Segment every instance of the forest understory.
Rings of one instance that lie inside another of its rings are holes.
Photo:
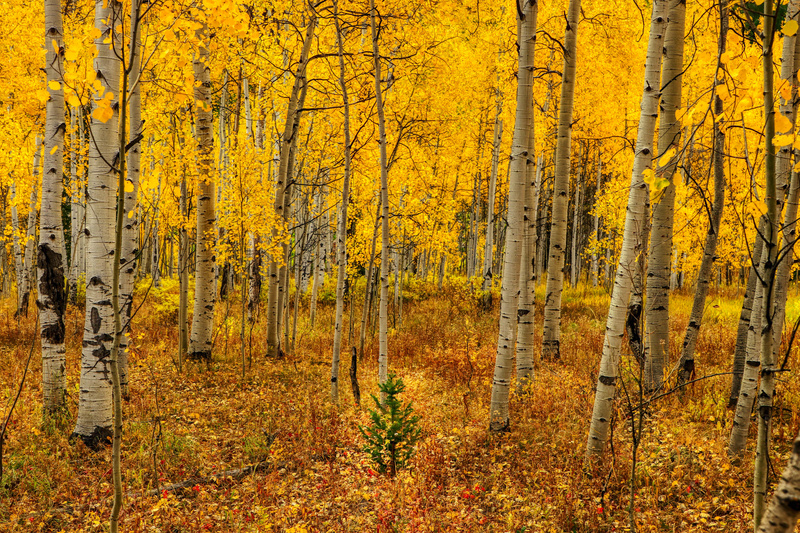
[[[487,418],[498,327],[498,296],[491,311],[482,312],[463,280],[456,278],[442,290],[417,282],[405,290],[401,324],[390,321],[390,367],[408,386],[401,399],[412,402],[423,432],[410,466],[393,478],[375,472],[357,425],[366,425],[377,387],[377,335],[370,336],[358,372],[363,399],[356,407],[346,379],[350,357],[343,357],[341,405],[333,406],[329,398],[329,363],[334,317],[331,290],[322,290],[315,328],[310,327],[307,302],[301,302],[295,352],[282,359],[268,359],[262,323],[246,328],[244,380],[242,376],[239,305],[235,294],[218,307],[212,364],[189,363],[180,374],[177,365],[177,282],[165,280],[162,288],[150,290],[132,325],[130,399],[125,402],[122,465],[125,500],[120,526],[125,531],[195,532],[200,531],[364,532],[483,531],[512,532],[557,531],[628,531],[632,511],[639,531],[751,531],[753,434],[743,461],[732,465],[725,452],[733,413],[727,409],[731,361],[743,288],[712,288],[698,344],[696,380],[685,389],[645,403],[644,429],[637,452],[634,484],[635,500],[631,508],[632,424],[638,421],[639,367],[634,358],[623,356],[624,386],[619,389],[609,450],[597,463],[584,463],[585,442],[609,296],[602,288],[581,287],[564,292],[561,361],[537,361],[533,381],[525,395],[512,394],[513,423],[509,433],[489,432]],[[110,447],[93,453],[80,440],[68,441],[77,408],[80,345],[83,332],[82,308],[67,308],[68,389],[70,413],[59,423],[41,424],[41,361],[33,356],[19,401],[7,428],[3,451],[4,485],[0,490],[0,528],[6,531],[87,532],[106,531],[112,496]],[[24,371],[35,329],[34,312],[19,321],[13,318],[14,302],[5,300],[0,309],[0,381],[7,414]],[[790,453],[791,440],[800,427],[800,385],[794,375],[798,366],[796,345],[779,380],[773,427],[770,480],[772,488]],[[672,293],[670,369],[674,368],[691,306],[689,291]],[[792,324],[800,313],[796,286],[789,298],[786,320]],[[537,343],[541,337],[541,289],[537,295]],[[137,302],[149,288],[138,287]]]

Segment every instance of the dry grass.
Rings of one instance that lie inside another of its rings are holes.
[[[232,300],[224,321],[226,303],[219,304],[215,357],[211,369],[189,365],[181,375],[176,368],[175,286],[167,284],[167,289],[151,294],[134,323],[130,402],[125,405],[124,478],[127,494],[122,522],[125,531],[350,531],[407,532],[438,531],[625,531],[631,462],[630,419],[623,401],[618,404],[611,447],[599,463],[584,466],[583,453],[609,298],[601,289],[568,290],[564,298],[562,362],[537,364],[535,381],[525,396],[512,395],[512,432],[498,435],[487,432],[488,404],[497,333],[497,310],[480,314],[468,292],[452,285],[437,297],[404,303],[404,322],[390,336],[390,364],[407,383],[406,399],[413,400],[425,433],[411,468],[393,480],[375,475],[364,453],[356,424],[367,422],[367,409],[353,406],[347,379],[350,358],[342,363],[342,406],[334,408],[327,399],[333,306],[320,305],[315,330],[308,327],[306,306],[300,310],[297,352],[280,361],[264,359],[264,333],[260,324],[252,330],[252,364],[241,381],[238,303]],[[676,395],[659,400],[649,408],[637,469],[636,519],[640,531],[749,531],[752,451],[739,466],[730,465],[725,454],[730,414],[726,409],[729,376],[696,382],[682,398]],[[5,442],[5,474],[0,502],[0,528],[10,531],[105,531],[110,509],[110,451],[93,454],[80,443],[67,442],[75,417],[82,311],[70,308],[68,320],[70,419],[42,427],[40,407],[40,364],[35,360]],[[730,290],[709,297],[709,310],[698,345],[699,375],[729,371],[739,300]],[[0,384],[4,398],[10,399],[21,375],[29,341],[34,338],[32,316],[17,324],[7,301],[0,308]],[[780,384],[772,457],[777,470],[784,464],[789,442],[800,426],[798,381],[785,377]],[[169,483],[200,478],[263,461],[266,468],[238,480],[201,483],[180,491],[147,494]],[[673,300],[672,365],[676,359],[691,302],[687,294],[677,294]],[[376,389],[376,342],[371,340],[359,373],[366,406]],[[636,371],[625,358],[628,387],[633,390]],[[790,319],[800,311],[792,303]]]

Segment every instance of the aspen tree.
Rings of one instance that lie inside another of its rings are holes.
[[[378,44],[378,31],[376,23],[377,12],[374,0],[370,0],[370,21],[374,71],[376,106],[378,117],[380,144],[381,190],[380,194],[381,214],[381,232],[382,236],[380,278],[379,344],[379,356],[378,360],[379,384],[385,383],[388,377],[388,300],[389,278],[389,234],[388,219],[389,215],[387,146],[385,122],[381,83],[381,62]],[[381,403],[385,403],[385,393],[381,391]]]
[[[785,204],[784,222],[781,228],[782,244],[776,270],[773,315],[773,344],[774,358],[778,357],[781,346],[781,341],[786,313],[786,306],[793,262],[795,258],[794,249],[797,237],[796,227],[798,207],[798,196],[800,192],[800,174],[791,168],[791,146],[781,146],[776,159],[776,180],[778,188],[776,202],[783,202],[782,185],[787,182],[786,176],[790,176]],[[795,33],[784,36],[784,48],[782,60],[781,78],[791,87],[791,98],[785,99],[781,96],[780,113],[791,121],[793,131],[795,126],[798,103],[798,70],[800,70],[800,41]],[[792,0],[788,7],[788,20],[797,20],[800,16],[800,2]]]
[[[593,288],[598,286],[599,263],[598,258],[598,247],[596,244],[595,246],[592,252],[591,263],[591,274],[590,276]],[[595,202],[599,196],[602,176],[602,168],[601,149],[598,144],[597,154],[596,173]],[[600,235],[600,217],[595,208],[595,212],[593,216],[593,235],[596,243],[599,241]]]
[[[578,169],[575,182],[576,182],[573,206],[573,213],[572,236],[570,262],[570,287],[576,287],[580,276],[580,255],[579,246],[580,240],[583,191],[584,187],[583,178],[584,167],[583,146],[581,145],[578,156]]]
[[[343,107],[344,151],[344,171],[341,202],[339,213],[337,233],[337,275],[335,319],[333,349],[331,372],[331,398],[334,403],[338,402],[338,392],[339,364],[342,340],[342,328],[344,305],[344,294],[347,277],[347,214],[350,195],[351,155],[350,118],[350,107],[345,74],[343,37],[339,17],[338,7],[339,1],[335,0],[333,3],[339,66],[339,83],[342,94]]]
[[[489,421],[490,431],[508,431],[510,424],[508,401],[516,339],[520,270],[520,254],[524,232],[523,224],[524,192],[530,145],[530,114],[532,110],[532,90],[538,7],[537,0],[526,0],[517,12],[519,53],[518,70],[518,82],[516,100],[517,105],[509,167],[508,220],[502,277],[499,331],[493,379]]]
[[[577,61],[577,35],[580,10],[580,0],[570,0],[564,42],[564,61],[561,90],[555,160],[555,171],[548,258],[544,310],[542,357],[546,359],[560,359],[560,334],[561,306],[566,248],[567,224],[567,212],[569,197],[570,155],[571,150],[573,105],[575,89]]]
[[[613,404],[619,372],[619,360],[633,278],[638,267],[639,255],[643,253],[642,230],[645,223],[645,207],[647,203],[648,189],[643,176],[652,172],[653,142],[660,95],[661,54],[666,24],[667,0],[655,0],[653,4],[650,31],[647,50],[639,124],[625,222],[622,248],[616,272],[609,309],[592,416],[587,442],[586,458],[602,453],[607,442]]]
[[[112,413],[111,352],[114,336],[114,316],[112,304],[113,280],[113,265],[108,253],[114,250],[115,242],[113,231],[116,212],[117,172],[113,162],[120,162],[119,143],[119,112],[120,62],[113,49],[119,47],[119,37],[114,28],[121,23],[122,6],[117,0],[98,0],[95,5],[95,26],[98,32],[94,42],[98,52],[93,64],[97,79],[102,83],[102,95],[95,98],[96,108],[92,115],[91,127],[93,140],[90,144],[86,215],[87,259],[86,308],[81,368],[80,393],[77,419],[74,435],[82,439],[89,447],[96,447],[112,436]]]
[[[765,231],[765,218],[762,217],[758,226],[757,235],[750,260],[751,264],[741,310],[738,325],[733,358],[731,390],[729,396],[728,408],[736,407],[738,401],[745,367],[750,326],[757,288],[756,283],[758,278],[757,269],[760,263],[763,247],[763,241],[760,237]]]
[[[70,158],[71,172],[71,257],[68,301],[77,305],[77,293],[80,276],[85,273],[85,211],[84,207],[85,197],[85,182],[83,178],[84,169],[83,160],[84,119],[82,107],[78,107],[71,110],[71,119],[72,123],[70,144],[71,152]]]
[[[765,299],[762,305],[762,325],[759,342],[761,351],[760,384],[757,413],[758,429],[754,470],[754,508],[753,512],[755,529],[759,527],[763,514],[767,488],[767,477],[772,409],[775,384],[775,354],[773,350],[773,331],[775,327],[773,319],[773,311],[775,270],[778,256],[778,228],[780,211],[778,209],[778,187],[776,172],[776,153],[774,144],[775,128],[773,69],[773,47],[775,31],[772,0],[765,0],[763,4],[763,44],[762,65],[764,80],[764,111],[766,119],[764,141],[766,145],[765,162],[765,203],[767,219],[767,230],[765,236],[765,254],[767,259],[760,277]],[[794,57],[794,47],[787,49],[788,61],[792,61]],[[797,3],[794,7],[795,16],[797,11]]]
[[[37,135],[36,144],[36,149],[33,160],[32,181],[32,188],[30,198],[24,252],[22,256],[22,267],[17,276],[17,297],[18,305],[14,317],[26,316],[29,305],[33,267],[33,254],[36,247],[36,233],[38,209],[37,205],[41,159],[41,154],[43,147],[42,141]]]
[[[725,158],[725,133],[722,127],[725,121],[721,118],[723,111],[723,102],[716,93],[713,98],[715,120],[713,126],[714,151],[712,155],[714,176],[714,196],[709,218],[709,224],[703,250],[703,257],[697,277],[694,300],[682,347],[678,372],[678,383],[682,384],[690,380],[694,372],[694,351],[702,321],[706,297],[709,289],[711,272],[716,256],[717,245],[724,204],[725,178],[724,170]],[[715,86],[723,84],[721,56],[726,51],[726,38],[728,30],[728,13],[727,0],[719,0],[720,20],[720,31],[718,39],[718,59]],[[650,388],[662,384],[658,374],[646,372],[646,377],[651,380]],[[648,363],[654,360],[653,352],[651,351]],[[657,370],[663,374],[663,367]]]
[[[124,190],[125,206],[120,264],[120,298],[123,327],[121,332],[119,358],[120,379],[123,397],[127,398],[129,393],[128,362],[128,354],[130,323],[132,311],[134,280],[139,252],[139,224],[137,210],[140,170],[142,129],[141,106],[141,33],[137,30],[131,38],[127,60],[131,66],[131,71],[128,75],[128,117],[129,129],[128,133],[129,145],[127,156]],[[153,264],[154,285],[158,286],[158,245],[154,247]],[[153,218],[154,238],[158,236],[158,199]],[[159,194],[160,192],[160,174],[159,176]]]
[[[300,116],[299,102],[301,89],[305,86],[305,75],[308,58],[316,24],[316,17],[312,16],[307,27],[303,46],[298,63],[295,79],[287,109],[284,129],[280,139],[280,157],[276,181],[276,192],[274,206],[279,219],[283,219],[284,223],[288,221],[288,214],[284,208],[289,187],[288,178],[291,170],[289,166],[290,149],[296,137]],[[273,357],[278,356],[280,352],[279,333],[282,311],[282,300],[279,296],[281,292],[279,285],[282,272],[279,267],[280,263],[277,255],[272,255],[269,267],[269,294],[267,324],[267,355]],[[273,240],[277,239],[279,232],[275,227],[272,231]]]
[[[43,408],[46,415],[52,415],[65,408],[66,380],[65,329],[64,320],[66,305],[65,266],[61,205],[63,186],[64,134],[66,130],[64,92],[62,85],[62,64],[64,51],[60,0],[45,0],[45,70],[47,79],[49,98],[46,104],[46,123],[43,147],[44,157],[42,184],[39,245],[37,254],[39,331],[41,339],[42,363]]]
[[[792,452],[787,465],[783,471],[780,480],[767,509],[757,529],[758,533],[789,533],[793,531],[800,515],[800,433],[795,440],[792,448]]]
[[[493,276],[492,265],[494,244],[493,240],[495,219],[494,212],[496,197],[496,189],[503,125],[501,117],[502,107],[502,93],[498,87],[496,91],[496,115],[494,129],[494,136],[492,156],[492,164],[489,185],[489,193],[487,207],[485,239],[483,270],[483,280],[482,289],[485,307],[489,307],[491,303],[491,292]]]
[[[208,29],[203,25],[196,33],[199,42],[193,65],[195,84],[194,91],[195,113],[195,136],[198,150],[197,159],[198,182],[197,191],[195,297],[193,317],[187,355],[188,359],[210,361],[213,335],[215,294],[214,286],[215,244],[215,203],[216,198],[213,171],[213,120],[210,95],[210,79],[209,52],[204,41],[208,38]]]
[[[681,105],[686,0],[668,0],[669,6],[666,34],[664,39],[663,66],[661,80],[661,102],[658,137],[658,159],[654,179],[650,183],[652,211],[652,226],[649,244],[647,271],[645,319],[646,326],[645,339],[648,347],[644,374],[645,390],[651,391],[662,386],[663,378],[663,368],[669,352],[669,309],[670,271],[672,255],[675,188],[673,181],[680,155],[681,139],[681,127],[676,117],[676,111]]]

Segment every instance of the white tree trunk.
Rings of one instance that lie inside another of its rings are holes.
[[[791,455],[787,465],[782,474],[778,485],[758,529],[758,533],[790,533],[794,531],[800,512],[800,433],[794,442]]]
[[[598,278],[599,272],[598,250],[599,246],[595,244],[591,260],[591,279],[593,287],[597,287],[599,282]],[[595,204],[599,199],[602,175],[602,169],[601,150],[598,144],[597,165],[595,199]],[[593,217],[593,233],[596,244],[599,240],[600,236],[600,218],[596,211]]]
[[[14,317],[27,316],[29,304],[34,264],[33,265],[34,251],[37,247],[37,216],[39,211],[37,206],[38,198],[39,180],[41,164],[42,141],[37,135],[36,150],[34,154],[32,175],[33,179],[29,205],[24,251],[22,259],[22,268],[17,279],[17,286],[18,306]]]
[[[492,165],[489,184],[485,238],[483,269],[483,281],[482,290],[484,294],[484,300],[486,307],[491,301],[491,292],[493,277],[493,273],[492,269],[494,244],[493,240],[495,219],[494,212],[496,197],[496,187],[503,126],[501,117],[502,107],[502,93],[498,86],[497,91],[496,114],[494,130],[494,137],[492,157]]]
[[[523,221],[524,196],[527,166],[530,154],[530,138],[529,129],[531,124],[533,71],[538,9],[538,1],[527,0],[518,14],[518,41],[519,45],[518,80],[516,99],[517,106],[509,167],[508,220],[502,278],[499,331],[492,387],[489,422],[490,431],[508,431],[510,424],[508,401],[511,382],[517,327],[517,313],[519,305],[520,254],[524,232]]]
[[[340,71],[339,76],[339,83],[342,93],[343,106],[344,150],[344,173],[342,185],[342,195],[338,221],[337,236],[337,277],[335,323],[332,361],[331,370],[331,398],[334,403],[338,402],[339,389],[338,385],[340,356],[342,340],[342,328],[344,305],[344,293],[347,276],[347,217],[349,200],[351,167],[350,111],[345,73],[343,37],[338,14],[338,0],[334,0],[334,21],[336,29],[337,46]],[[352,297],[350,303],[352,311]]]
[[[388,166],[386,133],[384,112],[381,83],[381,61],[379,53],[377,28],[376,23],[377,12],[374,0],[370,0],[370,15],[375,87],[380,141],[381,196],[381,218],[382,238],[380,276],[379,345],[378,369],[379,373],[379,384],[385,383],[388,377],[388,302],[389,280],[389,228],[388,224],[389,210],[388,187]],[[385,393],[381,393],[381,403],[385,403]]]
[[[647,51],[641,108],[633,168],[624,229],[622,248],[614,282],[608,315],[596,392],[586,451],[587,457],[602,453],[607,442],[617,381],[619,377],[619,360],[633,278],[638,267],[639,254],[643,253],[642,230],[645,223],[645,210],[649,192],[643,176],[646,170],[651,172],[653,140],[660,96],[660,71],[662,46],[666,21],[666,0],[655,0],[653,4],[650,32]]]
[[[44,165],[42,177],[40,228],[40,237],[37,256],[38,280],[37,290],[42,356],[43,409],[46,415],[54,414],[65,408],[66,380],[65,331],[64,318],[66,303],[65,271],[66,259],[64,251],[61,204],[63,189],[63,168],[65,121],[64,92],[61,83],[63,44],[61,8],[60,0],[45,0],[45,36],[46,62],[45,67],[49,96],[46,106],[46,121],[44,141]]]
[[[213,119],[210,94],[210,80],[209,53],[207,48],[201,44],[193,63],[195,83],[194,93],[196,124],[195,136],[197,144],[197,170],[198,174],[197,197],[195,295],[193,317],[188,352],[188,359],[210,361],[212,345],[214,321],[214,307],[216,295],[214,287],[215,243],[215,206],[216,200],[213,161]],[[198,29],[198,39],[207,39],[207,28]]]
[[[110,358],[114,332],[112,297],[113,267],[109,252],[114,250],[114,227],[116,212],[117,174],[112,164],[119,156],[119,95],[120,63],[111,46],[112,40],[119,44],[118,37],[112,28],[121,23],[122,6],[117,0],[98,0],[95,9],[95,27],[100,31],[95,43],[98,53],[94,63],[97,79],[101,81],[104,93],[112,93],[110,118],[104,122],[98,118],[104,108],[96,109],[92,116],[92,134],[94,141],[90,143],[86,217],[87,255],[86,312],[81,368],[80,395],[77,420],[74,434],[91,447],[96,447],[108,440],[112,433],[112,391]]]
[[[136,30],[136,41],[130,43],[128,62],[132,67],[128,79],[131,80],[128,99],[128,140],[130,147],[127,154],[125,181],[125,209],[120,260],[120,296],[122,328],[119,347],[118,364],[122,394],[126,399],[129,395],[128,356],[130,322],[132,314],[133,293],[139,248],[138,198],[141,154],[141,140],[143,124],[141,116],[141,46],[140,41],[141,32]],[[158,227],[158,198],[155,204],[153,223],[154,233],[157,243]],[[157,245],[154,249],[154,274],[158,273]],[[157,275],[154,275],[156,286],[158,282]],[[159,173],[159,194],[161,177]]]
[[[646,281],[645,338],[647,345],[647,355],[644,374],[645,390],[652,391],[662,386],[664,365],[669,352],[669,297],[671,261],[672,257],[675,190],[673,179],[678,164],[681,145],[681,127],[676,118],[676,110],[681,106],[685,15],[686,0],[669,0],[669,19],[665,36],[663,64],[661,83],[662,93],[658,140],[658,162],[655,175],[662,183],[654,182],[651,186],[654,196],[651,235],[649,245]],[[710,221],[715,236],[720,222]]]
[[[570,0],[564,43],[564,61],[559,109],[552,213],[548,259],[544,311],[542,355],[543,359],[560,359],[560,334],[561,306],[566,248],[567,224],[567,210],[569,198],[569,185],[573,106],[576,78],[577,56],[577,33],[580,10],[580,0]]]
[[[316,18],[312,17],[309,21],[298,65],[294,84],[287,109],[284,130],[280,139],[280,157],[277,174],[275,202],[274,207],[279,219],[285,224],[288,220],[288,213],[284,211],[285,199],[289,185],[288,176],[291,171],[289,163],[291,147],[295,140],[299,125],[300,113],[298,106],[301,90],[305,85],[305,71],[316,25]],[[277,254],[271,258],[269,268],[269,294],[267,324],[267,354],[272,357],[277,357],[280,353],[279,329],[281,316],[281,311],[279,258]],[[272,230],[272,239],[276,240],[279,235],[278,227]]]

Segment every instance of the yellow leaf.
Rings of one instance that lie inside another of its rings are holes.
[[[659,166],[665,166],[676,153],[676,149],[673,147],[669,149],[659,158],[658,163]]]
[[[113,117],[114,113],[113,109],[109,106],[102,106],[96,108],[92,113],[92,117],[104,123],[111,119]]]
[[[76,94],[72,93],[67,98],[67,102],[70,106],[75,107],[79,107],[81,104],[80,100]]]
[[[782,33],[787,36],[792,36],[796,34],[799,26],[797,21],[791,20],[784,24],[782,29]]]
[[[134,216],[136,211],[132,210],[128,212],[127,217],[128,219],[132,219]]]
[[[48,83],[48,86],[50,90],[57,91],[61,90],[61,86],[59,82],[54,80]]]
[[[54,38],[52,41],[52,46],[56,54],[59,52],[59,47],[57,42]]]
[[[70,48],[72,49],[70,49],[66,50],[65,55],[65,59],[69,61],[75,61],[78,59],[79,55],[79,50]]]
[[[49,99],[49,94],[47,90],[43,89],[36,91],[35,95],[38,100],[44,103],[46,103]]]
[[[55,145],[50,151],[49,153],[52,155],[53,154],[55,154],[59,147],[57,146],[59,145]]]
[[[793,125],[791,121],[785,116],[781,114],[776,114],[774,119],[775,125],[775,131],[780,133],[784,133],[788,132],[792,129]]]
[[[126,180],[125,182],[124,189],[126,193],[132,193],[134,190],[134,186],[132,182]]]
[[[782,147],[792,144],[794,140],[794,136],[791,134],[786,134],[782,135],[777,135],[773,138],[772,142],[774,146]]]

